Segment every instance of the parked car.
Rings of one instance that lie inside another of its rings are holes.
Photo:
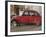
[[[26,10],[28,11],[24,11],[22,15],[23,16],[16,16],[18,17],[14,16],[12,18],[12,24],[16,26],[15,24],[17,23],[20,24],[31,24],[32,23],[36,25],[40,25],[41,23],[41,18],[40,14],[36,11],[32,10]]]

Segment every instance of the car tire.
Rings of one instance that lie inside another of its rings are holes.
[[[16,22],[14,21],[13,20],[11,24],[13,28],[16,27]]]
[[[37,26],[40,26],[40,23],[36,23]]]

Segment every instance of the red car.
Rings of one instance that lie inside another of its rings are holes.
[[[31,24],[32,23],[36,25],[40,25],[41,23],[41,18],[40,14],[36,11],[30,10],[26,11],[24,11],[22,15],[23,16],[13,16],[12,18],[12,22],[15,26],[15,23],[22,24]]]

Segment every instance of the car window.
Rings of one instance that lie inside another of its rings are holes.
[[[33,11],[29,10],[31,11],[24,11],[22,15],[23,16],[40,16],[40,15],[37,11]]]
[[[28,11],[23,12],[23,15],[21,16],[28,16],[29,15]]]
[[[29,12],[30,16],[38,16],[38,14],[34,12]]]
[[[28,12],[23,13],[26,15],[28,15]]]
[[[36,16],[39,14],[35,13],[35,17]]]
[[[29,11],[30,16],[34,15],[34,13],[30,12]]]

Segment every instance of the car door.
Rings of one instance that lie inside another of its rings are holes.
[[[29,23],[32,23],[34,20],[34,13],[30,11],[29,14],[30,15],[29,18]]]

